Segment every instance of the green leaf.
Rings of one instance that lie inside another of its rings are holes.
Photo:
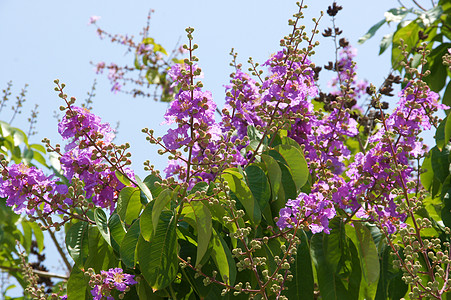
[[[213,228],[213,237],[211,241],[213,248],[212,254],[211,255],[218,269],[222,279],[231,285],[233,285],[235,281],[237,273],[235,262],[233,258],[232,254],[227,244],[219,234]]]
[[[131,184],[131,183],[129,179],[120,172],[116,170],[115,173],[116,178],[122,183],[126,186],[132,185]]]
[[[435,137],[436,145],[439,150],[443,150],[441,149],[446,145],[445,140],[445,128],[447,116],[439,125],[439,126],[436,130]]]
[[[122,261],[127,267],[132,268],[136,265],[136,256],[135,252],[138,241],[140,234],[140,222],[138,218],[131,226],[126,233],[124,237],[120,246],[120,256]]]
[[[24,221],[21,222],[21,223],[23,230],[23,239],[22,244],[24,247],[27,253],[29,253],[31,249],[32,233],[32,229],[30,225],[30,222]]]
[[[138,258],[141,272],[153,291],[160,290],[168,286],[176,277],[178,269],[177,246],[176,220],[171,211],[163,211],[161,214],[157,226],[156,224],[157,229],[150,242],[145,241],[141,235],[139,238],[137,249],[138,249]]]
[[[142,204],[140,198],[140,189],[132,187],[126,187],[121,190],[119,196],[117,206],[117,212],[121,219],[125,221],[128,224],[132,224],[133,220],[139,217],[139,214],[142,208]]]
[[[117,267],[119,262],[111,247],[105,240],[100,233],[97,228],[91,227],[89,229],[89,254],[84,266],[85,269],[92,268],[98,273],[102,270],[107,270],[111,268]]]
[[[264,171],[259,167],[255,165],[250,165],[245,169],[246,175],[246,180],[249,187],[254,197],[257,201],[260,207],[260,210],[263,211],[268,204],[271,197],[271,190],[270,185]]]
[[[277,161],[269,155],[263,154],[262,153],[261,157],[266,166],[266,170],[267,176],[271,185],[272,200],[275,201],[278,199],[278,195],[281,184],[282,176],[282,172]]]
[[[359,254],[361,267],[363,272],[363,275],[367,283],[370,285],[376,282],[379,278],[379,270],[380,272],[379,259],[377,249],[372,237],[371,233],[365,226],[358,222],[354,222],[354,226],[346,225],[346,233],[348,237],[352,240],[357,249]]]
[[[153,206],[152,213],[152,224],[157,224],[160,217],[160,215],[163,210],[171,200],[172,196],[172,191],[169,189],[165,189],[164,191],[160,193],[158,197],[157,197]],[[155,225],[153,228],[154,229],[154,233],[156,232],[157,228]]]
[[[313,260],[317,271],[318,283],[322,298],[323,300],[335,299],[358,299],[359,295],[361,279],[361,269],[357,249],[350,239],[347,238],[344,231],[344,224],[338,219],[334,219],[330,221],[331,234],[320,233],[322,234],[315,234],[312,238],[311,247]]]
[[[104,211],[100,208],[96,208],[94,212],[94,217],[96,224],[97,227],[102,236],[109,245],[111,246],[110,233],[108,226],[107,219],[107,217]]]
[[[114,250],[118,253],[120,253],[120,246],[124,237],[125,237],[126,232],[121,221],[119,216],[117,213],[113,213],[110,218],[108,222],[108,227],[110,232],[111,244]]]
[[[136,176],[135,174],[135,179],[138,186],[148,199],[149,202],[153,200],[153,197],[148,187],[142,181],[137,174]]]
[[[367,40],[374,36],[378,29],[384,24],[385,24],[386,20],[387,19],[383,19],[371,27],[365,35],[359,38],[358,43],[361,44],[362,44]]]
[[[425,188],[425,189],[430,191],[430,189],[432,186],[434,175],[432,168],[431,162],[431,158],[432,157],[429,156],[425,157],[422,164],[421,169],[425,170],[426,171],[420,174],[421,183]]]
[[[437,146],[431,149],[431,164],[434,175],[438,180],[443,183],[448,175],[449,175],[449,158],[450,151],[449,153],[450,148],[448,146],[444,147],[442,151],[438,150]]]
[[[392,67],[396,70],[402,70],[400,63],[404,58],[402,54],[402,50],[400,48],[402,39],[407,47],[406,52],[411,53],[414,47],[417,45],[419,37],[418,38],[418,33],[421,29],[417,23],[412,21],[407,25],[398,29],[395,33],[393,37],[392,50]]]
[[[154,202],[150,202],[145,208],[141,215],[140,220],[140,226],[141,234],[146,241],[149,241],[154,232],[154,228],[152,219],[152,215]]]
[[[89,242],[88,238],[89,234],[88,235],[89,225],[85,222],[77,222],[70,227],[66,235],[66,245],[68,252],[74,261],[77,266],[82,267],[88,256],[89,252]]]
[[[39,251],[40,252],[42,252],[44,248],[44,235],[42,230],[41,229],[39,224],[35,222],[30,222],[30,224],[33,230],[36,241]]]
[[[300,233],[301,242],[297,248],[295,262],[291,265],[290,270],[293,276],[293,280],[285,283],[288,290],[285,295],[289,299],[310,300],[314,300],[314,280],[312,264],[310,252],[310,248],[307,237],[304,231]]]
[[[41,152],[41,153],[45,154],[47,153],[45,147],[43,145],[39,144],[31,144],[29,145],[31,149],[34,149]]]
[[[160,183],[162,182],[161,178],[155,175],[151,174],[145,178],[143,182],[149,189],[150,190],[153,197],[154,198],[158,197],[159,194],[162,190],[163,192],[163,187],[160,185],[156,185],[157,182]]]
[[[385,247],[381,253],[380,272],[380,277],[377,289],[375,300],[397,299],[401,299],[407,293],[408,287],[402,279],[403,274],[401,270],[393,268],[393,258],[391,254],[391,250],[389,247]]]
[[[84,272],[78,268],[73,268],[67,283],[67,293],[68,299],[77,299],[81,300],[86,299],[90,296],[92,295],[88,294],[87,287],[89,286],[88,281],[89,283],[89,277],[85,277]]]
[[[260,223],[261,219],[261,211],[259,207],[258,203],[254,198],[251,191],[244,181],[240,180],[236,175],[228,173],[224,173],[220,176],[227,182],[230,189],[235,195],[239,201],[243,206],[246,212],[246,214],[254,225],[256,226]]]
[[[204,256],[207,251],[210,242],[212,231],[212,218],[209,210],[202,202],[196,201],[191,201],[190,205],[192,209],[192,214],[195,220],[197,232],[197,240],[198,246],[197,245],[196,267],[200,263]]]
[[[451,225],[451,175],[449,175],[443,183],[442,191],[441,194],[441,198],[444,205],[441,211],[441,216],[442,220],[445,225],[445,226],[450,227]]]
[[[450,107],[451,107],[451,81],[449,81],[445,91],[442,98],[442,104],[446,105]],[[448,109],[447,111],[449,111]]]
[[[433,91],[438,92],[442,90],[445,85],[447,77],[447,67],[443,63],[443,55],[447,54],[447,50],[451,45],[450,43],[444,43],[432,50],[431,53],[428,57],[428,63],[426,67],[431,72],[429,76],[424,77],[424,80]]]
[[[297,190],[300,190],[308,180],[309,175],[309,171],[307,163],[302,152],[295,147],[288,145],[281,144],[276,146],[274,150],[278,151],[285,160],[292,173],[293,181],[295,182]]]
[[[445,129],[445,139],[444,139],[446,144],[448,144],[450,140],[451,136],[451,118],[446,118]]]

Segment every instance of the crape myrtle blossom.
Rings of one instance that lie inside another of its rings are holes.
[[[330,189],[323,183],[318,183],[313,186],[310,194],[306,194],[302,192],[299,195],[295,200],[288,200],[285,207],[280,210],[277,226],[281,229],[287,228],[291,228],[301,222],[308,224],[309,229],[311,230],[313,234],[323,232],[330,233],[329,225],[329,220],[335,217],[336,213],[333,202],[327,198],[327,193],[323,193],[323,188]]]
[[[60,162],[65,175],[70,181],[75,177],[83,181],[87,199],[91,198],[92,202],[97,206],[113,210],[117,199],[117,192],[121,190],[124,186],[117,178],[115,173],[100,154],[98,150],[110,145],[114,137],[114,132],[108,123],[101,123],[101,119],[84,108],[72,106],[66,110],[66,114],[58,125],[59,132],[64,139],[68,139],[71,141],[65,146],[66,152],[60,158]],[[134,178],[133,172],[128,168],[122,167],[123,171],[131,178]]]
[[[248,134],[248,126],[264,126],[263,122],[257,113],[258,106],[260,105],[260,97],[259,90],[254,79],[239,69],[238,68],[232,79],[230,85],[225,86],[226,90],[226,97],[225,106],[223,110],[222,126],[224,131],[230,130],[232,128],[236,129],[236,134],[231,138],[234,142],[237,138],[242,139]]]
[[[314,80],[314,71],[312,70],[310,61],[302,56],[295,59],[292,57],[288,57],[284,51],[279,51],[263,64],[269,66],[270,75],[268,80],[263,83],[262,88],[266,89],[262,96],[262,102],[267,103],[280,109],[280,113],[284,115],[290,112],[300,114],[300,118],[296,118],[295,122],[288,132],[288,136],[296,141],[305,147],[305,155],[310,161],[323,162],[330,160],[334,166],[335,173],[339,174],[343,171],[344,163],[343,161],[349,157],[350,152],[344,144],[342,136],[355,136],[357,133],[357,124],[354,120],[350,118],[349,113],[343,110],[335,109],[327,116],[319,115],[314,109],[311,99],[318,95],[318,90]],[[322,153],[318,156],[318,146]]]
[[[346,173],[350,180],[340,187],[334,196],[334,200],[338,203],[345,204],[354,203],[346,208],[358,211],[358,216],[367,217],[380,223],[387,228],[388,233],[393,233],[396,229],[396,225],[405,220],[405,215],[399,213],[396,209],[400,201],[405,201],[404,197],[400,197],[392,191],[396,188],[404,186],[412,178],[413,172],[411,165],[411,159],[421,158],[427,153],[427,147],[418,138],[420,131],[431,129],[432,114],[441,109],[448,109],[448,106],[438,103],[439,95],[427,88],[426,92],[419,92],[417,87],[413,88],[409,86],[399,93],[400,100],[396,109],[390,116],[386,117],[377,133],[369,138],[372,148],[365,153],[356,153],[354,162],[349,167]],[[398,171],[393,170],[392,166],[395,162],[398,167]]]
[[[29,215],[35,214],[36,210],[41,210],[45,215],[53,212],[58,208],[53,206],[52,199],[48,196],[57,193],[64,194],[68,191],[66,185],[58,185],[56,179],[52,179],[53,176],[47,176],[39,169],[21,163],[12,165],[3,169],[2,174],[2,178],[0,178],[0,197],[6,198],[6,204],[13,208],[14,212],[18,214],[25,213]],[[70,205],[70,199],[66,199],[63,203]]]
[[[111,300],[115,300],[111,296],[111,292],[115,290],[122,292],[127,292],[130,286],[138,283],[134,279],[134,275],[123,273],[123,270],[120,268],[112,268],[107,271],[101,271],[101,276],[103,280],[102,284],[98,285],[95,285],[91,292],[94,300],[100,300],[104,299]]]
[[[217,105],[213,102],[211,92],[202,90],[197,84],[191,90],[187,87],[191,85],[192,77],[198,77],[201,73],[197,65],[186,65],[176,64],[170,69],[168,73],[174,81],[174,85],[178,84],[182,87],[175,96],[164,116],[165,120],[162,124],[177,124],[176,129],[169,129],[166,135],[162,137],[163,142],[166,148],[172,151],[187,147],[191,147],[191,158],[198,163],[209,161],[208,155],[213,155],[218,152],[220,146],[219,143],[223,137],[223,131],[220,124],[216,123],[214,116]],[[184,176],[183,172],[186,166],[186,158],[179,157],[176,161],[172,161],[165,170],[167,176],[179,175]],[[194,176],[208,180],[213,176],[207,172],[190,170],[193,172],[188,176]],[[236,156],[236,160],[240,160],[239,151]]]

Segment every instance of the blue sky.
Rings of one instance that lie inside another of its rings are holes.
[[[90,15],[102,16],[98,24],[106,31],[137,36],[145,24],[149,9],[156,10],[152,16],[150,35],[167,49],[172,49],[180,39],[183,44],[186,40],[184,28],[190,26],[195,28],[194,38],[199,47],[197,54],[205,76],[203,80],[205,89],[212,91],[219,107],[223,107],[224,85],[228,82],[231,69],[229,52],[232,47],[239,53],[238,60],[245,66],[249,56],[261,64],[273,53],[279,50],[279,40],[290,31],[286,21],[297,11],[294,1],[245,0],[213,1],[194,0],[190,1],[153,1],[134,0],[130,1],[102,0],[87,1],[19,0],[0,0],[0,35],[2,42],[0,61],[0,86],[2,90],[8,81],[13,80],[13,95],[17,95],[25,83],[29,84],[26,104],[22,115],[14,125],[23,128],[27,126],[25,121],[34,104],[39,104],[38,135],[31,138],[34,143],[47,136],[54,143],[60,143],[53,113],[62,104],[54,91],[53,80],[57,78],[67,84],[66,93],[77,98],[81,104],[96,77],[98,82],[93,112],[112,124],[120,120],[118,143],[131,142],[135,172],[143,176],[142,162],[148,159],[160,169],[164,168],[166,159],[156,154],[157,148],[147,143],[141,131],[143,127],[154,128],[157,134],[163,135],[167,128],[160,126],[167,104],[139,98],[133,99],[126,95],[111,93],[109,83],[105,76],[97,76],[89,62],[115,62],[119,64],[132,64],[133,56],[125,54],[125,48],[97,38],[95,27],[87,25]],[[374,24],[382,19],[385,11],[399,5],[396,0],[365,1],[358,0],[337,1],[345,8],[337,15],[337,23],[351,43],[358,48],[357,64],[360,78],[365,78],[379,87],[390,70],[389,55],[378,56],[378,44],[383,34],[394,29],[386,27],[373,39],[361,46],[356,41]],[[333,41],[319,37],[320,45],[315,56],[312,60],[319,65],[324,65],[334,54]],[[325,11],[332,1],[312,0],[304,2],[309,5],[304,22],[308,29],[312,27],[311,17],[319,17],[321,9]],[[320,31],[330,26],[330,18],[326,14],[320,24]],[[9,120],[10,116],[3,111],[0,120]],[[323,88],[327,90],[327,81],[321,81]],[[58,263],[54,260],[52,266],[56,267]]]
[[[48,137],[55,143],[60,142],[53,113],[62,104],[53,89],[53,80],[57,78],[67,84],[66,93],[77,98],[81,104],[96,77],[98,82],[93,112],[101,116],[103,120],[114,124],[120,120],[118,142],[131,142],[134,166],[138,173],[143,175],[142,162],[149,158],[160,169],[164,168],[165,159],[156,154],[156,147],[147,144],[140,130],[144,127],[154,128],[158,134],[163,134],[167,128],[160,126],[167,104],[140,98],[134,99],[126,95],[111,93],[109,83],[105,76],[97,76],[89,62],[115,62],[119,64],[132,64],[133,56],[125,55],[126,48],[97,38],[94,26],[87,26],[90,15],[102,16],[98,24],[104,29],[110,32],[137,36],[145,24],[149,9],[156,10],[152,16],[150,35],[167,49],[172,49],[179,41],[186,42],[185,27],[195,27],[194,38],[199,47],[197,54],[205,76],[203,80],[205,89],[211,90],[220,108],[224,98],[224,86],[228,81],[231,70],[229,52],[233,46],[238,53],[238,59],[245,66],[250,55],[258,62],[263,62],[273,53],[279,50],[279,40],[290,31],[286,22],[297,9],[294,1],[256,1],[252,0],[238,1],[134,1],[126,3],[122,1],[22,1],[0,0],[0,33],[3,43],[0,59],[0,87],[4,88],[9,80],[13,80],[14,90],[17,94],[25,83],[29,84],[27,100],[21,120],[25,120],[35,103],[39,104],[38,135],[32,138],[38,143],[43,137]],[[356,41],[372,25],[383,18],[383,12],[396,5],[396,1],[348,1],[340,1],[344,8],[337,16],[337,23],[353,45],[358,46]],[[389,56],[378,57],[378,44],[381,35],[359,47],[357,60],[359,74],[378,86],[389,71]],[[332,40],[317,36],[321,43],[313,60],[318,65],[324,65],[334,53]],[[326,10],[331,1],[317,0],[304,2],[309,5],[303,22],[308,28],[312,28],[311,17],[319,17],[321,10]],[[330,18],[325,14],[320,25],[320,30],[330,26]],[[18,122],[13,125],[25,128],[26,122]],[[7,113],[3,112],[0,119],[10,120]],[[322,81],[323,88],[327,89],[326,81]]]

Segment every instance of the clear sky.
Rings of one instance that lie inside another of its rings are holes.
[[[238,60],[245,66],[249,56],[262,63],[273,53],[279,50],[279,40],[290,31],[286,21],[298,10],[293,0],[230,0],[226,1],[208,0],[176,1],[133,0],[129,1],[103,0],[58,1],[54,0],[0,0],[0,35],[1,39],[0,62],[0,88],[5,88],[8,81],[13,80],[13,95],[17,95],[25,83],[29,84],[27,102],[21,117],[14,125],[25,129],[25,120],[34,104],[39,104],[38,135],[32,138],[32,142],[39,142],[44,137],[50,138],[53,143],[60,143],[53,113],[62,104],[54,91],[53,79],[58,78],[67,85],[66,92],[69,96],[75,96],[82,104],[96,77],[98,82],[93,112],[112,124],[120,121],[118,142],[131,142],[134,171],[143,176],[142,162],[148,159],[160,169],[164,168],[166,159],[156,154],[157,148],[147,144],[141,131],[143,127],[153,128],[162,136],[167,128],[160,126],[167,104],[140,98],[134,99],[120,93],[112,94],[106,76],[97,76],[89,62],[115,62],[119,64],[133,64],[133,55],[125,55],[125,48],[99,39],[95,32],[95,27],[86,25],[91,15],[101,16],[99,26],[110,32],[137,36],[145,24],[149,9],[156,10],[152,17],[150,35],[169,51],[180,41],[186,43],[185,27],[195,27],[194,38],[199,47],[197,54],[205,76],[203,80],[205,89],[210,90],[221,108],[224,97],[224,84],[228,83],[231,70],[229,52],[233,46],[238,53]],[[352,44],[358,48],[357,64],[359,77],[367,79],[379,87],[390,70],[388,54],[378,58],[380,38],[394,28],[384,27],[376,37],[361,46],[356,41],[374,24],[383,18],[383,13],[399,4],[394,0],[337,0],[344,9],[337,15],[337,24]],[[318,65],[324,65],[334,54],[332,40],[323,38],[319,35],[320,44],[316,55],[312,60]],[[312,28],[311,17],[319,17],[321,10],[326,10],[331,0],[309,0],[304,23],[308,28]],[[321,22],[320,31],[330,26],[330,17],[325,15]],[[3,112],[0,119],[8,121],[10,117],[7,112]],[[323,88],[327,90],[327,81],[322,81]]]
[[[98,82],[97,95],[94,99],[94,112],[113,124],[120,120],[118,142],[131,142],[134,167],[138,173],[143,175],[142,162],[149,158],[158,168],[164,168],[165,159],[156,154],[156,147],[147,144],[140,130],[144,127],[154,128],[161,136],[167,128],[160,126],[167,104],[141,98],[134,99],[121,93],[113,94],[106,76],[97,76],[89,62],[115,62],[119,64],[133,64],[133,55],[126,55],[125,47],[99,39],[95,32],[95,27],[87,25],[90,15],[100,15],[99,26],[110,32],[137,36],[145,24],[149,9],[156,10],[152,17],[150,35],[168,50],[172,49],[179,41],[186,42],[185,27],[195,27],[194,38],[199,47],[197,54],[205,76],[203,80],[205,88],[212,91],[218,106],[222,107],[224,96],[224,86],[228,81],[231,70],[229,52],[233,46],[238,53],[238,60],[245,65],[250,55],[258,62],[263,62],[273,53],[279,50],[279,40],[290,31],[286,21],[297,11],[295,1],[270,1],[264,0],[196,1],[62,1],[0,0],[0,34],[2,41],[0,60],[0,86],[3,90],[8,81],[12,79],[16,95],[25,83],[29,84],[27,102],[21,119],[25,120],[35,103],[39,104],[38,135],[31,139],[38,142],[44,137],[48,137],[55,143],[60,142],[56,127],[57,120],[52,116],[61,103],[55,92],[53,80],[57,78],[67,84],[66,93],[82,102],[96,77]],[[337,15],[337,23],[353,46],[358,46],[356,41],[372,25],[383,18],[383,12],[397,5],[396,1],[348,1],[338,1],[345,8]],[[360,47],[357,58],[359,74],[379,86],[389,70],[389,56],[378,57],[378,43],[383,34],[379,35]],[[310,29],[312,24],[311,18],[320,16],[320,10],[326,10],[332,0],[305,1],[309,7],[306,11],[305,25]],[[334,53],[332,41],[318,36],[321,44],[313,61],[319,65],[325,64]],[[321,31],[330,25],[330,18],[325,14],[320,25]],[[0,119],[9,121],[8,112],[3,112]],[[26,128],[26,122],[14,122],[15,126]],[[323,81],[323,88],[327,89],[327,81]]]

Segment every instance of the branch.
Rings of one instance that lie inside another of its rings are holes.
[[[57,278],[67,280],[69,279],[69,277],[65,275],[62,275],[44,271],[38,270],[34,270],[33,268],[33,273],[41,277],[52,278]],[[21,272],[23,271],[19,268],[12,267],[0,265],[0,269],[16,272]]]

